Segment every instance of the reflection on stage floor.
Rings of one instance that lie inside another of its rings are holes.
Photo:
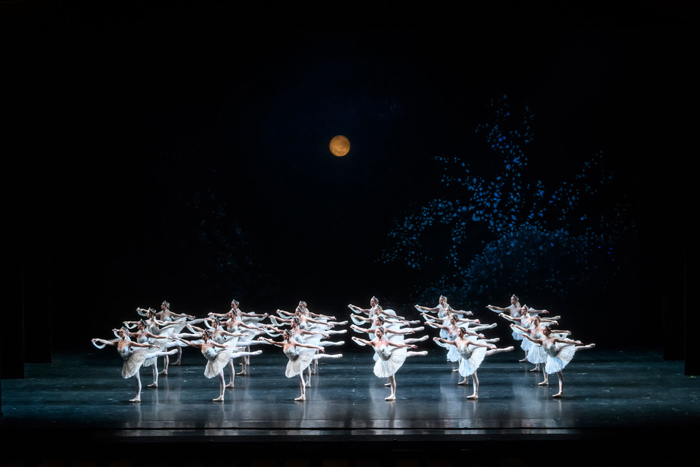
[[[185,350],[182,366],[169,366],[168,375],[160,377],[157,390],[145,387],[153,381],[150,368],[141,368],[143,390],[140,403],[127,402],[135,395],[135,381],[120,378],[121,360],[114,350],[57,354],[52,364],[27,364],[25,380],[2,380],[3,439],[41,433],[68,445],[79,437],[80,443],[145,442],[157,443],[215,441],[265,443],[299,440],[348,448],[375,441],[390,440],[394,446],[409,449],[442,445],[478,448],[486,443],[505,443],[589,440],[593,442],[628,443],[674,432],[696,435],[700,424],[700,379],[683,375],[683,362],[665,362],[657,352],[591,349],[577,354],[565,371],[564,399],[551,398],[558,390],[557,375],[551,375],[549,387],[538,386],[543,374],[531,372],[533,365],[519,362],[522,351],[487,356],[479,371],[479,400],[467,400],[473,389],[472,377],[468,386],[457,386],[460,377],[441,350],[432,350],[428,356],[410,357],[397,374],[397,401],[385,402],[391,390],[384,386],[386,380],[374,377],[372,354],[348,348],[342,360],[321,359],[317,375],[312,375],[305,402],[293,401],[300,394],[297,379],[284,377],[286,357],[268,347],[262,356],[253,356],[248,376],[236,376],[234,389],[227,389],[224,403],[213,402],[219,391],[218,380],[203,377],[205,360],[198,352]]]

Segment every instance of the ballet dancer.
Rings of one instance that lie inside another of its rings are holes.
[[[512,346],[499,349],[495,346],[476,339],[468,338],[468,330],[464,327],[460,327],[455,340],[449,340],[437,337],[433,338],[435,342],[444,347],[446,345],[457,349],[459,356],[459,366],[458,371],[465,379],[457,384],[464,385],[468,384],[468,376],[472,374],[474,382],[474,389],[473,394],[467,397],[467,399],[478,399],[479,379],[478,381],[477,371],[485,356],[489,356],[501,352],[508,352],[514,349]]]
[[[207,364],[205,368],[204,375],[208,378],[218,377],[220,385],[220,394],[218,398],[213,399],[214,402],[224,402],[225,386],[224,369],[232,358],[247,355],[258,355],[263,352],[260,350],[253,352],[236,352],[237,347],[228,343],[224,344],[218,344],[212,340],[213,331],[207,330],[201,333],[201,341],[188,341],[182,338],[176,338],[189,346],[199,349],[203,355],[207,360]]]
[[[498,316],[516,324],[516,326],[511,326],[513,332],[527,332],[533,325],[535,318],[537,318],[538,323],[543,322],[557,324],[556,320],[561,318],[559,315],[551,318],[540,318],[539,314],[543,312],[547,312],[547,310],[536,310],[523,305],[519,312],[521,316],[515,318],[500,312]],[[528,354],[533,344],[528,340],[521,339],[521,348],[524,352],[524,357],[518,362],[524,362],[528,361]]]
[[[386,401],[392,401],[396,400],[396,383],[395,374],[400,368],[408,357],[420,355],[427,355],[427,351],[413,352],[406,351],[409,348],[414,349],[418,348],[415,344],[396,343],[389,340],[385,339],[385,329],[381,326],[375,329],[375,333],[376,339],[369,341],[355,337],[351,338],[358,344],[363,346],[368,345],[372,347],[379,358],[375,361],[374,372],[377,377],[383,378],[388,377],[391,389],[391,393],[389,397],[385,398]]]
[[[271,339],[259,336],[258,340],[282,348],[289,361],[286,367],[285,374],[288,379],[298,375],[301,393],[299,397],[295,398],[295,401],[305,401],[307,383],[304,379],[303,374],[313,360],[324,358],[341,358],[343,354],[326,355],[323,347],[300,343],[294,340],[290,331],[285,329],[282,334],[284,341],[275,341]],[[322,352],[316,355],[315,351]]]
[[[595,344],[584,345],[581,341],[577,341],[554,337],[553,332],[547,327],[542,327],[543,338],[539,339],[535,339],[524,333],[523,337],[532,341],[533,343],[541,345],[544,349],[547,355],[545,366],[545,372],[548,374],[556,373],[559,380],[559,392],[552,397],[559,398],[563,397],[564,380],[563,377],[563,370],[572,359],[576,351],[581,350],[594,348]],[[548,381],[543,381],[540,386],[548,385]]]
[[[421,310],[432,313],[437,313],[437,317],[441,319],[446,317],[448,311],[461,317],[466,316],[471,316],[474,314],[470,311],[458,310],[454,310],[447,302],[447,297],[442,294],[439,298],[439,302],[437,306],[432,308],[418,305],[413,306],[418,310]]]
[[[94,346],[101,349],[108,345],[117,347],[118,352],[124,361],[122,369],[122,378],[127,379],[134,376],[136,383],[136,396],[128,402],[140,402],[141,391],[142,387],[139,370],[146,360],[156,358],[168,354],[176,353],[176,349],[166,352],[160,350],[154,351],[150,351],[146,349],[159,349],[158,345],[153,344],[133,342],[129,338],[127,329],[121,328],[113,330],[119,338],[115,340],[108,340],[97,338],[91,340]]]

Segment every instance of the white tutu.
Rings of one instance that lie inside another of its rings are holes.
[[[126,379],[135,375],[139,370],[147,358],[147,352],[145,348],[136,350],[134,350],[129,347],[125,347],[119,352],[124,360],[122,371],[122,377]]]
[[[378,358],[374,367],[374,372],[377,377],[389,377],[396,373],[403,364],[407,356],[407,347],[402,347],[398,348],[385,345],[377,349],[375,346],[375,353]]]
[[[314,358],[315,349],[308,349],[304,348],[301,350],[295,347],[291,347],[285,351],[285,353],[289,359],[285,372],[286,377],[291,378],[302,373],[311,363]]]
[[[465,377],[474,373],[479,367],[485,357],[487,349],[486,347],[475,346],[467,344],[463,347],[456,348],[461,357],[459,367],[459,372],[461,376]]]
[[[221,373],[231,358],[228,349],[225,349],[217,352],[214,348],[210,348],[206,350],[202,350],[202,353],[208,361],[203,374],[208,378],[212,378]]]
[[[548,374],[556,373],[564,369],[574,356],[576,349],[574,344],[556,343],[547,346],[543,346],[547,355],[545,370]]]

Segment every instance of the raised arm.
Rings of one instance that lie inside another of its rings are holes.
[[[274,345],[278,347],[283,347],[283,342],[274,341],[274,340],[268,338],[262,337],[258,337],[257,341],[266,342],[269,344]]]
[[[307,344],[299,343],[297,342],[293,345],[306,348],[316,349],[322,353],[326,352],[325,351],[323,347]]]
[[[524,332],[523,337],[537,344],[542,345],[543,343],[543,339],[539,339],[533,338],[527,333],[525,333]]]
[[[192,347],[197,348],[201,350],[202,346],[203,345],[199,343],[195,343],[191,342],[179,337],[176,337],[176,340],[178,340]]]
[[[506,319],[512,322],[519,323],[521,322],[520,319],[514,318],[504,313],[499,313],[499,315],[498,316]]]
[[[363,339],[355,337],[352,337],[352,340],[363,345],[368,345],[373,346],[373,341],[370,341]]]
[[[112,340],[107,340],[99,338],[94,338],[90,340],[93,343],[100,343],[105,345],[116,346],[119,340],[120,339]]]

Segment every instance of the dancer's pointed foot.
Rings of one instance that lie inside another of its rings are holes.
[[[226,388],[234,388],[234,382],[232,381],[228,383],[225,387]]]
[[[456,368],[452,369],[452,372],[458,372],[459,370],[459,368]]]
[[[528,371],[533,372],[538,372],[539,370],[540,369],[536,367],[530,370]]]
[[[167,370],[163,369],[165,370],[163,370],[157,374],[167,376],[168,372],[167,374]]]
[[[224,395],[222,394],[221,396],[212,400],[212,401],[217,402],[224,402]]]
[[[393,394],[388,397],[384,399],[386,400],[384,401],[395,401],[396,399],[395,395]]]
[[[558,393],[552,396],[554,398],[561,398],[563,397],[563,393],[561,392]]]
[[[147,386],[147,388],[158,388],[158,383],[156,382],[153,383]]]
[[[467,399],[471,400],[475,400],[478,399],[478,395],[477,394],[473,394],[469,396],[467,396]]]
[[[384,385],[385,387],[389,387],[392,385],[389,383],[385,383]]]
[[[538,383],[538,386],[546,386],[548,385],[548,381],[545,381]]]
[[[245,370],[241,370],[243,371],[236,373],[237,376],[246,376],[247,374]]]
[[[468,385],[468,379],[465,378],[464,380],[456,384],[461,385]]]
[[[294,399],[296,401],[305,401],[306,399],[305,400],[305,395],[303,395],[299,397]]]
[[[305,387],[309,388],[311,387],[310,383],[311,382],[307,380],[305,384]]]
[[[141,402],[140,397],[136,397],[130,400],[128,401],[131,402]]]
[[[179,366],[181,365],[181,361],[179,359],[178,361],[171,363],[170,364],[170,365],[175,366]]]

